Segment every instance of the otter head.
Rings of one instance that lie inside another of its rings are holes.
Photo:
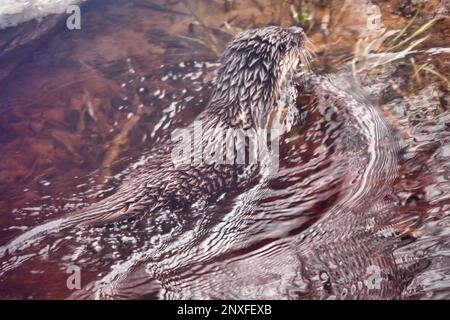
[[[308,59],[307,38],[302,29],[298,27],[285,28],[276,26],[270,26],[264,28],[249,30],[238,34],[228,45],[222,56],[216,83],[216,88],[211,99],[210,105],[216,113],[222,114],[235,122],[239,121],[250,122],[254,125],[261,127],[267,126],[267,120],[270,113],[274,110],[280,91],[300,62],[307,63]]]

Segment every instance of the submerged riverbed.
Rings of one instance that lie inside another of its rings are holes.
[[[54,299],[123,298],[154,299],[201,298],[294,299],[415,298],[434,299],[449,298],[450,290],[450,123],[449,102],[450,6],[444,1],[310,1],[255,0],[251,1],[107,0],[81,2],[81,30],[67,30],[65,14],[41,14],[37,21],[19,14],[17,25],[0,30],[0,185],[0,297],[6,299]],[[21,237],[27,232],[113,194],[126,175],[136,170],[151,153],[153,147],[167,140],[174,129],[186,126],[205,108],[213,87],[218,57],[229,40],[239,31],[267,25],[301,25],[315,47],[316,55],[311,62],[311,72],[298,81],[298,98],[290,107],[295,111],[290,130],[280,144],[280,167],[277,173],[265,176],[224,196],[218,204],[192,207],[187,218],[164,213],[142,224],[126,223],[111,226],[65,230],[42,239]],[[68,287],[67,280],[74,266],[81,271],[81,290]]]

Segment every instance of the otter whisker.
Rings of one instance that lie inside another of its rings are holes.
[[[309,52],[314,56],[316,56],[317,47],[315,45],[309,38],[306,38],[306,47],[305,45],[307,51]]]
[[[307,50],[303,50],[301,51],[300,52],[300,60],[302,65],[305,69],[305,71],[309,71],[311,68],[310,61],[310,57]]]

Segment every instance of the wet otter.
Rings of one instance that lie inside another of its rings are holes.
[[[306,63],[308,58],[307,39],[302,29],[298,27],[285,28],[274,26],[251,30],[239,34],[230,43],[223,54],[214,90],[207,107],[198,117],[206,128],[211,128],[255,130],[268,127],[270,118],[276,110],[277,101],[284,86],[290,85],[291,77],[300,62]],[[187,164],[176,167],[171,158],[171,151],[174,146],[172,142],[156,149],[143,166],[139,168],[128,177],[113,195],[74,214],[35,228],[16,239],[2,250],[15,249],[21,242],[41,234],[80,224],[86,225],[107,223],[131,217],[143,217],[159,210],[166,210],[172,212],[183,209],[202,199],[211,199],[218,196],[235,183],[244,169],[244,165],[216,164]]]

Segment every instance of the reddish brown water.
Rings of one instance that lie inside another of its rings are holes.
[[[210,93],[218,54],[236,31],[269,24],[292,25],[299,22],[292,18],[291,2],[254,1],[225,8],[221,2],[137,1],[97,1],[82,7],[82,30],[68,31],[60,17],[44,19],[37,29],[35,21],[15,29],[2,30],[5,39],[24,37],[24,47],[13,42],[1,42],[0,153],[0,297],[8,299],[65,298],[391,298],[449,298],[450,134],[448,104],[448,50],[430,49],[448,47],[448,8],[430,0],[401,39],[406,39],[436,15],[442,19],[423,34],[432,35],[412,52],[401,52],[408,47],[408,42],[387,52],[394,36],[381,46],[370,41],[381,38],[384,30],[368,31],[366,1],[311,2],[303,8],[315,16],[304,28],[318,49],[310,81],[320,84],[314,89],[310,84],[300,85],[293,128],[282,140],[280,170],[226,196],[219,204],[193,207],[191,216],[177,218],[167,213],[140,224],[129,223],[97,228],[75,228],[39,237],[24,237],[37,228],[49,228],[48,223],[113,194],[123,178],[141,164],[157,144],[167,139],[174,128],[188,125],[206,105]],[[386,30],[404,28],[417,8],[406,1],[378,1]],[[67,268],[74,265],[80,267],[82,291],[67,288]],[[27,39],[31,29],[36,31],[36,40]]]

